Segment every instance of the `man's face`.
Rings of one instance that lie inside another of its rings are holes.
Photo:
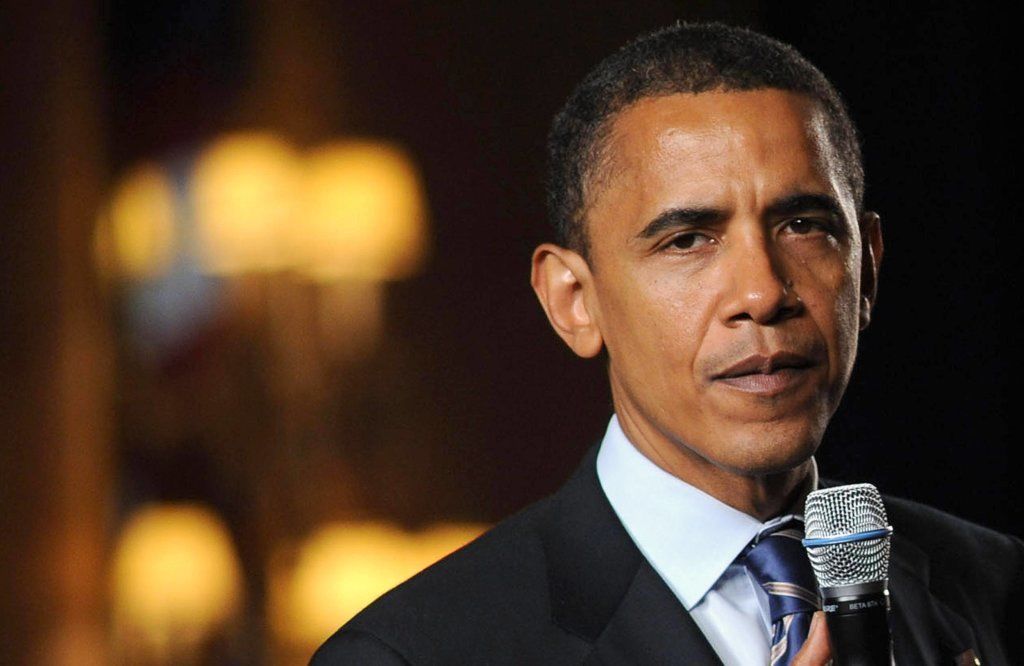
[[[796,94],[769,89],[743,92],[714,92],[645,98],[617,115],[607,147],[608,167],[595,180],[586,214],[592,278],[588,307],[609,354],[609,371],[616,411],[631,439],[712,465],[724,471],[751,476],[791,469],[813,454],[848,382],[856,352],[860,310],[869,306],[861,299],[862,239],[853,201],[825,137],[823,116],[811,100]]]

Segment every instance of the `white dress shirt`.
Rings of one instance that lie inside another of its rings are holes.
[[[733,562],[751,540],[765,527],[793,518],[794,513],[778,517],[764,523],[723,503],[662,469],[638,451],[627,438],[613,414],[601,445],[596,463],[599,481],[616,514],[641,552],[685,607],[726,666],[763,666],[769,662],[771,624],[766,593],[752,580],[744,566]],[[812,489],[817,485],[816,465],[813,470]]]

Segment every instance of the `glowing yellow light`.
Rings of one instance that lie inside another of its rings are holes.
[[[203,264],[208,271],[221,274],[280,269],[290,263],[283,235],[295,224],[300,189],[301,165],[299,155],[283,140],[267,133],[245,133],[227,136],[211,145],[198,159],[193,173],[192,194]]]
[[[419,176],[410,159],[398,147],[385,143],[366,141],[350,141],[332,144],[316,150],[307,157],[302,222],[294,228],[292,243],[300,269],[315,279],[328,281],[343,279],[383,280],[405,278],[416,270],[424,258],[426,248],[425,203]]]
[[[410,533],[387,523],[337,523],[325,526],[303,544],[290,577],[271,597],[271,618],[278,633],[292,642],[315,647],[341,625],[386,591],[480,535],[487,528],[479,524],[446,524],[418,533]]]
[[[174,188],[167,173],[156,164],[143,164],[127,173],[117,184],[105,209],[100,213],[94,238],[94,248],[99,269],[107,277],[119,276],[131,279],[143,279],[155,277],[165,272],[173,261],[175,250],[175,218],[176,212]]]
[[[141,636],[149,644],[163,649],[172,644],[195,643],[227,621],[239,607],[242,587],[240,569],[228,530],[212,512],[198,505],[183,504],[179,505],[154,505],[141,509],[128,522],[120,538],[114,557],[112,583],[113,608],[116,628],[123,635]]]

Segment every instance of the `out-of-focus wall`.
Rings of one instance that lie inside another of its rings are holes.
[[[0,602],[0,661],[7,663],[102,664],[106,656],[105,563],[115,485],[110,451],[112,443],[111,342],[92,268],[89,240],[107,169],[101,110],[103,89],[98,19],[93,7],[75,2],[46,2],[33,6],[6,3],[0,18],[2,28],[3,174],[0,240],[0,323],[3,332],[0,356],[2,445],[0,449],[0,585],[5,591]]]

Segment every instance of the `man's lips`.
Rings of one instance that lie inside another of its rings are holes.
[[[779,351],[769,355],[756,354],[749,356],[733,365],[712,376],[713,379],[725,379],[754,374],[771,374],[779,370],[789,368],[805,368],[814,365],[813,359],[794,352],[784,351]]]
[[[811,358],[794,352],[780,351],[769,355],[757,354],[748,357],[712,376],[713,380],[721,382],[744,392],[768,395],[780,393],[801,381],[805,376],[804,370],[816,364]]]

